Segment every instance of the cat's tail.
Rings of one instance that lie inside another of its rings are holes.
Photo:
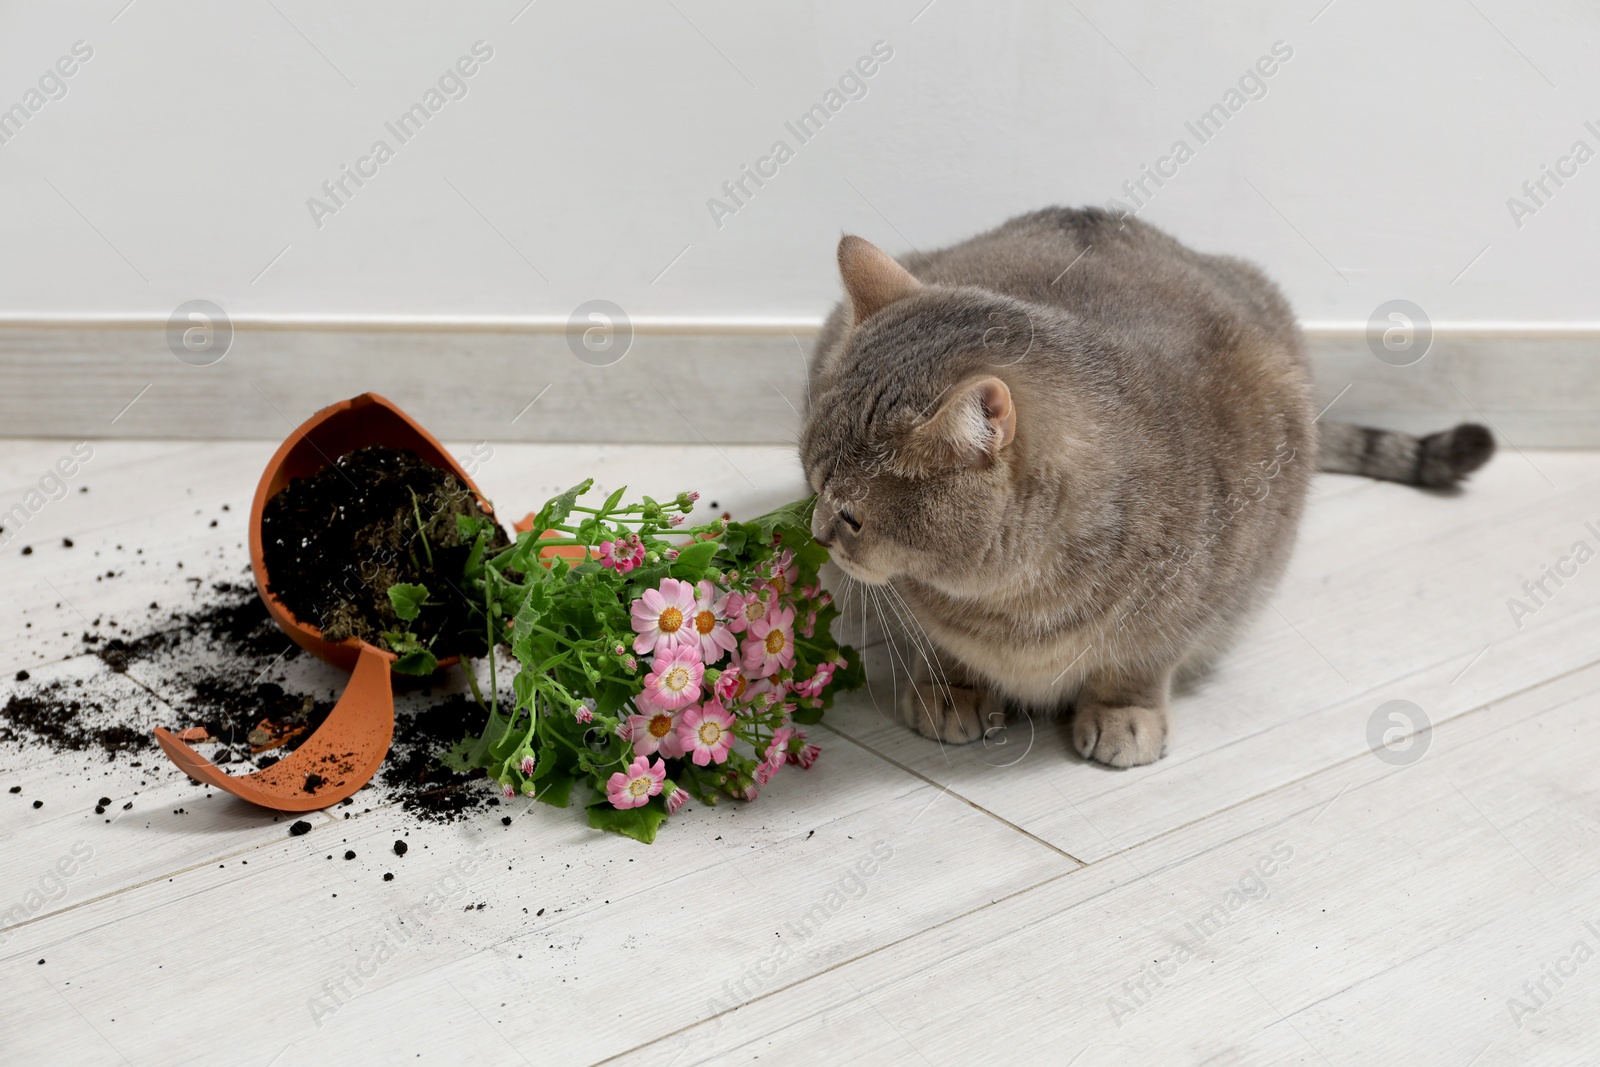
[[[1319,470],[1352,474],[1430,488],[1447,488],[1455,485],[1483,465],[1494,455],[1495,443],[1491,430],[1477,423],[1463,423],[1453,428],[1419,437],[1404,433],[1325,421],[1320,424]]]

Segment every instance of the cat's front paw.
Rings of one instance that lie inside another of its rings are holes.
[[[902,721],[924,736],[938,741],[963,744],[979,740],[988,729],[1004,726],[1005,716],[1003,702],[999,696],[982,689],[958,686],[944,687],[925,682],[914,682],[901,692],[899,704]]]
[[[1164,755],[1167,732],[1167,715],[1163,709],[1138,706],[1115,706],[1087,703],[1077,707],[1072,724],[1072,737],[1075,750],[1082,756],[1110,766],[1124,768],[1152,763]]]

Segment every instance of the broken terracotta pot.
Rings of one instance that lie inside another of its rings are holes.
[[[390,666],[396,655],[356,638],[335,642],[324,640],[318,627],[299,621],[271,592],[262,553],[261,518],[266,502],[295,479],[312,476],[352,449],[373,445],[409,449],[425,462],[449,471],[483,501],[476,485],[436,439],[391,402],[372,392],[323,408],[293,432],[272,457],[257,487],[250,516],[250,558],[258,591],[271,617],[291,640],[324,661],[351,671],[351,678],[332,712],[322,725],[292,753],[270,767],[248,775],[229,776],[186,743],[182,735],[158,727],[154,734],[165,753],[190,777],[264,807],[285,812],[301,812],[328,807],[354,794],[373,777],[389,750],[395,725]],[[456,656],[439,661],[441,669],[456,663]]]

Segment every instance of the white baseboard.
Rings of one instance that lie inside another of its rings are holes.
[[[172,355],[163,317],[10,316],[0,316],[0,436],[58,437],[277,438],[328,402],[369,390],[385,394],[445,440],[794,443],[805,389],[804,363],[820,321],[782,318],[635,320],[631,348],[617,364],[600,367],[581,362],[568,346],[566,319],[523,317],[237,317],[228,354],[212,366],[191,366]],[[1305,327],[1322,404],[1334,404],[1326,417],[1420,432],[1468,419],[1489,422],[1505,440],[1520,447],[1600,447],[1600,323],[1439,323],[1427,356],[1409,367],[1389,366],[1368,350],[1364,323],[1308,322]]]

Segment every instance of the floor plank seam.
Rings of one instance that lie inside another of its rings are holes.
[[[1249,804],[1304,783],[1317,776],[1351,764],[1370,755],[1370,751],[1360,751],[1273,787],[1231,803],[1214,811],[1130,844],[1123,848],[1086,864],[1092,866],[1163,839]],[[1432,733],[1441,726],[1457,723],[1520,696],[1600,665],[1599,658],[1469,709],[1408,736],[1417,737]],[[1373,781],[1380,781],[1407,769],[1400,768]],[[1550,709],[1540,709],[1527,717],[1536,717]]]
[[[838,737],[849,742],[905,772],[948,794],[982,814],[1047,848],[1081,867],[1088,865],[1073,855],[976,803],[963,795],[955,792],[950,786],[942,784],[874,748],[866,743],[824,722],[820,722],[821,726]]]
[[[1044,887],[1079,872],[1082,867],[1060,872],[1031,885],[1021,887],[1007,894],[921,929],[914,931],[878,947],[837,962],[815,973],[795,980],[787,985],[771,990],[719,1012],[599,1060],[591,1062],[590,1067],[599,1067],[739,1011],[749,1006],[822,977],[828,974],[979,913],[1017,897]]]
[[[176,869],[153,876],[143,881],[120,887],[47,913],[37,915],[6,927],[6,931],[20,930],[51,918],[72,913],[94,904],[198,870],[252,853],[279,843],[277,840],[269,840],[222,854]],[[338,825],[342,820],[334,820],[325,809],[317,814],[329,815],[330,822],[325,826]],[[313,827],[312,832],[325,827]]]

